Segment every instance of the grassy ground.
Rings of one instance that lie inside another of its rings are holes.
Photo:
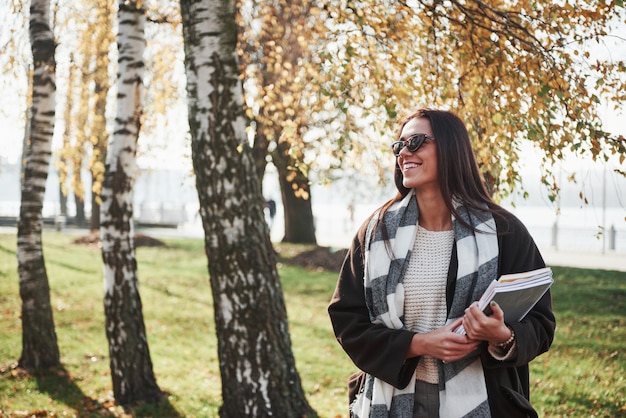
[[[14,235],[0,235],[0,416],[17,417],[79,416],[88,417],[150,416],[157,417],[216,417],[221,393],[210,287],[202,241],[197,240],[167,240],[168,247],[142,247],[137,250],[140,287],[149,344],[158,384],[167,394],[166,401],[156,407],[147,406],[126,412],[113,404],[102,305],[103,293],[101,254],[97,247],[71,244],[72,237],[47,231],[44,235],[44,252],[50,282],[52,303],[63,368],[50,373],[29,375],[13,367],[21,352],[20,300],[17,274]],[[532,401],[544,417],[607,417],[626,416],[626,361],[622,343],[626,340],[626,273],[609,271],[555,268],[554,307],[559,322],[556,339],[551,351],[535,360],[531,366]],[[279,267],[287,304],[294,355],[308,400],[321,417],[346,417],[346,378],[355,369],[335,341],[325,310],[336,281],[336,272],[308,270],[282,262]],[[308,248],[279,246],[280,253],[297,253]]]

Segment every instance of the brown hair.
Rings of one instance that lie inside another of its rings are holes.
[[[461,119],[452,112],[425,108],[418,110],[406,118],[401,125],[396,138],[400,138],[403,127],[410,121],[417,118],[424,118],[429,120],[433,134],[436,139],[438,164],[437,173],[442,195],[447,207],[457,220],[469,228],[476,229],[463,221],[454,207],[453,200],[457,201],[471,210],[482,211],[486,210],[497,216],[503,209],[495,203],[488,193],[477,165],[467,129]],[[396,158],[394,173],[394,180],[398,194],[383,206],[379,212],[377,224],[381,224],[380,220],[391,205],[405,197],[411,190],[403,186],[403,174]]]

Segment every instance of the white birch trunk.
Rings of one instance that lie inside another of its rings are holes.
[[[117,107],[114,131],[109,141],[102,195],[101,216],[101,237],[104,266],[105,310],[106,332],[108,341],[114,397],[118,404],[128,406],[143,402],[154,403],[162,397],[154,376],[143,319],[141,300],[139,295],[134,240],[132,193],[136,172],[136,147],[141,125],[143,61],[145,45],[144,31],[145,19],[144,10],[137,2],[120,0],[119,8],[118,51],[119,55]]]
[[[234,0],[182,0],[181,5],[185,43],[189,120],[192,139],[192,154],[205,236],[205,244],[213,294],[223,401],[220,413],[221,418],[233,418],[258,416],[301,417],[312,413],[303,392],[291,349],[285,306],[276,267],[276,260],[263,213],[263,199],[247,139],[242,97],[242,89],[236,53],[236,29]]]
[[[48,0],[32,0],[30,12],[30,39],[33,58],[32,104],[25,138],[22,173],[20,217],[18,223],[17,255],[22,309],[23,346],[19,366],[29,369],[39,369],[60,365],[59,353],[50,301],[49,283],[45,266],[41,239],[42,227],[42,211],[47,175],[51,157],[52,136],[54,131],[56,80],[55,44],[50,24],[50,4]]]

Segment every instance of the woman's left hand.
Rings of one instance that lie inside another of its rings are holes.
[[[478,307],[478,303],[475,302],[467,308],[462,322],[469,338],[476,340],[488,341],[491,345],[501,343],[509,339],[512,331],[508,328],[504,322],[504,312],[494,301],[490,306],[493,313],[489,316],[485,315]]]

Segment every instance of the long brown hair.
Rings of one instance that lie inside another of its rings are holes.
[[[482,211],[488,211],[495,215],[499,214],[503,209],[493,201],[489,194],[479,171],[471,144],[468,132],[462,120],[452,112],[425,108],[418,110],[407,117],[400,126],[397,136],[399,139],[404,126],[410,121],[417,118],[424,118],[429,120],[436,142],[438,164],[437,173],[442,195],[447,207],[457,220],[469,228],[475,230],[472,226],[463,221],[454,206],[453,199],[471,210]],[[378,219],[378,224],[391,205],[405,197],[411,190],[403,186],[403,175],[397,159],[394,170],[394,180],[398,194],[380,209]]]

